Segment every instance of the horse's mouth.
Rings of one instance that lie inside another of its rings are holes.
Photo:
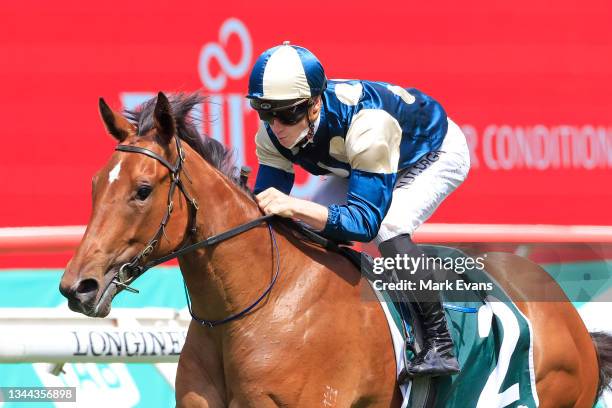
[[[120,292],[120,288],[114,283],[119,269],[119,265],[115,265],[108,270],[104,275],[103,284],[100,294],[97,301],[89,313],[84,313],[91,317],[105,317],[110,313],[112,302],[116,294]]]
[[[102,318],[107,316],[110,312],[113,298],[121,289],[113,282],[117,274],[119,266],[112,266],[105,274],[102,283],[102,285],[94,299],[90,302],[86,302],[84,303],[77,299],[73,298],[69,299],[68,306],[70,310],[83,314],[90,317],[97,317]]]

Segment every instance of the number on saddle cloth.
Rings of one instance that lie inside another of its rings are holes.
[[[483,268],[459,268],[461,273],[457,273],[452,268],[444,273],[434,272],[434,282],[465,281],[466,290],[458,291],[455,285],[447,284],[439,286],[449,328],[455,344],[455,353],[463,370],[459,374],[431,379],[414,378],[406,406],[412,408],[430,407],[461,408],[468,406],[477,408],[514,406],[519,407],[534,407],[538,405],[535,387],[535,374],[533,369],[532,334],[529,322],[506,294],[486,272]],[[383,306],[396,347],[402,344],[407,337],[413,346],[396,354],[398,367],[402,367],[405,358],[412,359],[420,344],[419,322],[412,320],[416,313],[410,313],[410,304],[398,304],[388,291],[376,291],[373,282],[382,276],[373,272],[372,259],[365,254],[362,259],[362,273],[367,277]],[[454,266],[460,265],[468,256],[457,249],[438,246],[420,246],[426,257],[441,259]],[[392,281],[397,278],[389,275],[387,279]],[[431,401],[428,396],[434,396],[435,401]]]
[[[455,286],[442,290],[441,295],[444,305],[449,328],[455,342],[456,352],[462,370],[458,375],[434,378],[434,385],[436,391],[436,407],[456,408],[469,406],[478,408],[493,407],[503,408],[508,406],[529,408],[539,406],[535,386],[532,333],[530,323],[495,280],[487,274],[483,267],[461,268],[461,274],[449,270],[454,282],[465,281],[464,290],[460,290]],[[454,266],[461,265],[469,256],[457,249],[439,246],[422,246],[426,256],[444,259]]]

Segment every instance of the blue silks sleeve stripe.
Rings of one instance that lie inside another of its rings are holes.
[[[295,177],[293,173],[289,173],[273,167],[262,164],[260,164],[257,175],[254,191],[255,194],[265,190],[270,187],[273,187],[281,191],[286,194],[289,194],[293,185]]]
[[[377,174],[353,169],[349,181],[347,205],[332,205],[328,207],[329,214],[326,226],[323,232],[327,236],[340,240],[367,242],[371,241],[377,234],[383,219],[390,207],[393,189],[397,174]]]

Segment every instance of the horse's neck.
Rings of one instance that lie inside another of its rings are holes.
[[[263,225],[222,242],[210,248],[199,250],[180,258],[181,269],[191,295],[193,311],[198,317],[209,320],[222,319],[245,308],[269,286],[273,266],[272,249],[268,229]],[[193,180],[193,187],[189,189],[199,205],[197,224],[198,230],[198,241],[240,225],[261,215],[257,205],[247,195],[209,164],[203,161],[196,162],[192,160],[187,170]]]

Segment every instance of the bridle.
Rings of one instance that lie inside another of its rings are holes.
[[[195,199],[191,197],[184,187],[180,177],[185,159],[184,151],[178,138],[174,137],[177,150],[177,158],[174,165],[170,164],[166,159],[154,152],[148,149],[140,147],[128,145],[119,145],[114,149],[118,151],[143,154],[152,158],[158,161],[170,171],[171,184],[168,191],[167,206],[166,213],[163,218],[156,233],[148,242],[144,249],[129,262],[122,265],[116,275],[112,282],[116,285],[133,293],[137,293],[137,290],[129,286],[134,280],[144,273],[146,269],[141,266],[142,260],[152,253],[159,243],[162,236],[165,236],[165,228],[169,220],[174,208],[173,196],[177,186],[185,197],[189,205],[188,225],[187,230],[188,232],[179,247],[180,248],[184,247],[189,240],[197,232],[196,222],[196,218],[199,207]]]
[[[157,231],[147,244],[143,250],[126,263],[122,265],[104,289],[101,299],[109,288],[113,284],[132,293],[139,293],[129,285],[149,269],[160,264],[200,248],[212,246],[242,233],[266,222],[269,230],[271,239],[276,255],[276,271],[270,284],[258,299],[249,306],[241,311],[221,320],[208,320],[197,317],[192,311],[190,297],[185,283],[184,285],[188,308],[193,319],[202,325],[212,327],[231,321],[243,316],[249,312],[266,297],[276,282],[280,269],[280,257],[274,232],[269,222],[271,215],[262,216],[199,242],[188,244],[197,232],[196,218],[199,207],[195,199],[187,192],[180,177],[182,172],[191,181],[188,175],[183,168],[185,160],[185,154],[180,139],[174,135],[177,152],[177,158],[174,166],[158,154],[146,148],[129,145],[118,145],[114,150],[123,152],[143,154],[158,161],[170,171],[171,182],[168,193],[167,209]],[[174,209],[173,195],[177,187],[184,196],[189,206],[187,233],[178,247],[169,254],[146,263],[142,262],[156,249],[165,233],[165,228]]]

